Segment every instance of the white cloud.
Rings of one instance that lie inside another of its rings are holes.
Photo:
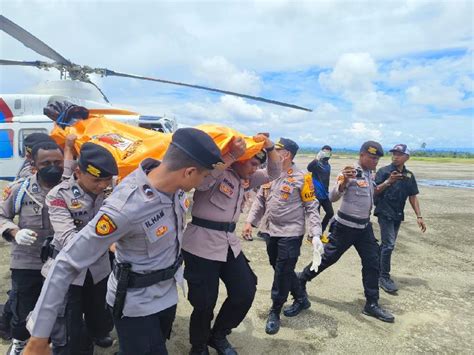
[[[379,129],[371,127],[368,127],[365,123],[361,122],[354,122],[350,128],[345,130],[345,132],[354,136],[357,138],[363,139],[380,140],[382,137],[382,133]]]
[[[407,96],[410,102],[419,105],[430,105],[442,109],[460,109],[474,107],[474,101],[472,99],[464,99],[464,93],[455,87],[444,85],[437,81],[423,82],[422,84],[409,87],[406,91]]]
[[[322,86],[336,92],[341,92],[347,95],[352,95],[356,93],[371,91],[373,88],[373,81],[377,74],[377,67],[374,60],[369,53],[344,53],[338,60],[333,70],[328,74],[323,72],[319,77],[319,81]]]
[[[224,58],[225,57],[217,56],[216,57],[201,59],[198,64],[195,70],[197,77],[218,88],[245,93],[251,95],[255,95],[259,94],[261,87],[261,80],[255,73],[247,70],[240,70],[234,65]]]

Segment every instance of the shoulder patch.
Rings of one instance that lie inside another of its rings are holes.
[[[316,197],[315,195],[315,191],[313,183],[311,174],[309,173],[304,175],[304,181],[303,185],[301,189],[301,198],[303,202],[307,202],[314,201]]]
[[[67,208],[67,204],[66,204],[65,200],[64,200],[60,198],[56,198],[50,202],[50,205],[54,207]]]
[[[3,190],[2,196],[2,200],[5,201],[8,199],[11,194],[12,190],[10,187],[11,186],[6,186]]]
[[[108,235],[116,231],[117,227],[115,223],[110,216],[105,213],[103,213],[96,223],[95,230],[97,235],[104,236]]]

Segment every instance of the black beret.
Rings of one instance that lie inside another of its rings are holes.
[[[195,128],[179,128],[173,135],[171,144],[185,153],[203,167],[209,169],[213,169],[220,164],[223,164],[221,153],[219,148],[210,136],[205,132]]]
[[[379,142],[372,141],[368,141],[364,143],[363,144],[360,149],[360,153],[364,152],[381,157],[384,155],[383,149]]]
[[[105,148],[99,145],[88,142],[83,144],[79,153],[78,164],[81,171],[86,172],[97,178],[107,178],[118,174],[118,169],[117,164],[112,154]]]
[[[54,141],[48,134],[37,132],[28,135],[24,140],[24,145],[27,150],[30,152],[34,145],[35,145],[42,142],[54,142]]]
[[[292,153],[293,157],[294,156],[296,155],[299,148],[298,144],[292,140],[287,138],[280,138],[278,142],[275,145],[276,149],[284,149]]]

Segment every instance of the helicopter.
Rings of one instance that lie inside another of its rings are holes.
[[[44,107],[55,101],[68,101],[74,104],[88,108],[101,110],[105,117],[129,124],[168,133],[174,132],[178,126],[175,117],[141,115],[135,112],[114,107],[100,87],[91,80],[91,75],[98,75],[102,77],[118,77],[149,81],[207,91],[219,94],[230,95],[274,105],[311,112],[312,110],[301,106],[251,95],[199,85],[120,72],[105,68],[95,68],[85,65],[79,65],[67,59],[45,43],[20,26],[4,16],[0,14],[0,30],[17,40],[25,46],[40,55],[49,58],[52,62],[38,61],[24,61],[0,59],[0,65],[34,67],[44,70],[54,69],[59,71],[60,81],[50,81],[43,83],[23,94],[0,94],[0,180],[13,180],[25,157],[24,140],[29,134],[36,132],[48,133],[54,127],[54,122],[43,114]]]

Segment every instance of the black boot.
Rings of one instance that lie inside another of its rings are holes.
[[[96,345],[102,348],[108,348],[112,346],[113,344],[113,340],[109,333],[105,335],[106,336],[94,338],[93,340],[95,344]]]
[[[292,305],[284,310],[283,314],[287,317],[292,317],[296,316],[302,311],[311,307],[311,304],[307,297],[306,297],[299,299],[295,299]]]
[[[217,351],[218,355],[239,355],[229,342],[225,336],[231,332],[221,331],[213,331],[211,336],[208,342],[208,345],[213,348]]]
[[[395,318],[394,317],[391,313],[384,309],[379,306],[377,302],[373,302],[371,303],[367,302],[363,310],[363,314],[374,317],[382,321],[386,322],[393,323]]]
[[[273,309],[271,309],[268,317],[266,325],[265,330],[266,333],[271,335],[275,334],[279,331],[280,327],[280,311]]]
[[[307,280],[304,275],[304,271],[302,272],[296,272],[296,275],[301,287],[303,291],[305,296],[307,297],[307,296],[306,286]]]
[[[209,355],[209,351],[207,345],[205,344],[201,344],[203,345],[193,345],[190,351],[189,355]]]

